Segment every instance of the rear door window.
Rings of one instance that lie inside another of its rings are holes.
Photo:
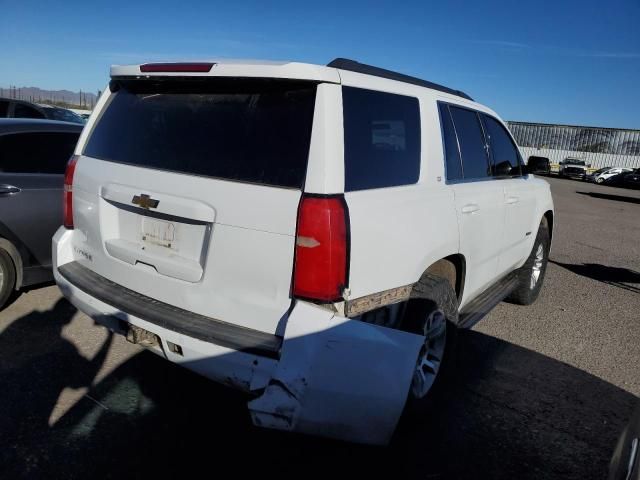
[[[350,87],[343,87],[345,186],[345,191],[352,191],[412,184],[417,183],[420,173],[420,112],[418,98]]]
[[[4,118],[8,116],[8,112],[9,102],[7,101],[1,101],[0,99],[0,118]]]
[[[449,105],[449,107],[457,135],[461,154],[465,180],[484,179],[491,176],[488,159],[484,135],[478,114],[472,110]]]
[[[461,159],[456,135],[448,105],[439,102],[439,109],[444,145],[444,150],[446,165],[446,179],[449,181],[455,181],[464,178]]]
[[[505,128],[495,119],[483,113],[483,116],[485,128],[491,149],[492,157],[492,172],[495,177],[509,177],[521,175],[521,162],[518,150]]]
[[[230,180],[285,187],[302,188],[305,178],[313,118],[316,86],[310,82],[275,80],[198,80],[187,81],[138,81],[122,82],[98,120],[86,144],[84,155],[100,159],[138,166]]]
[[[19,133],[0,136],[0,173],[20,173],[63,174],[67,163],[75,148],[80,132],[75,133],[69,132],[35,132],[31,133]]]

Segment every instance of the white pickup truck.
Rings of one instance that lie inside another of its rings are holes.
[[[53,239],[55,279],[66,297],[76,306],[112,330],[172,361],[214,380],[250,392],[249,411],[256,425],[374,444],[388,442],[403,411],[410,413],[428,407],[439,386],[458,328],[469,328],[505,297],[519,304],[533,303],[542,287],[553,230],[554,210],[548,183],[528,174],[512,137],[497,115],[462,92],[409,76],[338,58],[326,66],[295,63],[224,61],[113,66],[109,83],[81,137],[65,174],[64,223]]]

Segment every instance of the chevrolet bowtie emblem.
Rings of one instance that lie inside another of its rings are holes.
[[[140,195],[135,195],[132,200],[132,203],[139,206],[144,209],[157,208],[159,201],[151,198],[148,194],[142,194]]]

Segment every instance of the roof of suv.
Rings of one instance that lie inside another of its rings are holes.
[[[84,125],[75,123],[52,120],[44,119],[20,118],[0,118],[0,134],[3,134],[13,132],[21,132],[46,131],[80,132]]]
[[[305,63],[256,60],[239,60],[229,59],[192,62],[174,62],[143,64],[122,66],[118,65],[111,66],[111,77],[147,77],[150,73],[155,76],[177,76],[181,77],[192,76],[275,78],[309,80],[336,83],[341,83],[339,70],[349,71],[420,86],[439,91],[473,101],[466,93],[422,79],[343,58],[336,58],[325,66]]]

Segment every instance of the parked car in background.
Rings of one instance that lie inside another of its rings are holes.
[[[71,110],[63,108],[47,105],[39,105],[42,109],[48,119],[56,120],[74,123],[82,124],[86,123],[86,119],[80,115],[71,111]]]
[[[640,402],[625,429],[620,436],[610,463],[608,480],[640,480]]]
[[[558,174],[562,177],[566,177],[575,178],[583,180],[586,178],[588,170],[588,166],[584,160],[569,157],[564,160],[560,162]]]
[[[25,119],[2,119],[0,121],[0,310],[15,289],[52,280],[51,263],[51,237],[62,222],[62,194],[65,166],[72,153],[82,129],[82,125],[47,120]]]
[[[550,162],[547,157],[535,156],[529,156],[527,163],[527,167],[528,173],[536,174],[541,175],[549,175],[551,171],[550,168]]]
[[[452,355],[457,329],[471,327],[504,298],[523,305],[534,303],[543,285],[553,230],[553,203],[548,182],[528,174],[513,138],[495,112],[459,91],[343,58],[324,66],[296,63],[227,61],[212,63],[112,66],[109,90],[103,94],[89,123],[90,134],[79,143],[65,175],[65,221],[53,238],[55,279],[66,297],[78,308],[117,333],[211,379],[255,395],[248,407],[255,425],[375,444],[387,444],[403,411],[416,413],[428,409]]]
[[[0,98],[0,118],[22,118],[47,119],[83,124],[87,121],[81,117],[67,109],[48,105],[36,104],[26,101],[8,98]]]
[[[586,180],[590,182],[594,182],[595,184],[595,177],[614,167],[608,166],[599,169],[587,175]]]
[[[69,110],[78,115],[85,120],[87,120],[89,117],[91,113],[91,110],[83,109],[69,109]]]
[[[599,171],[600,173],[594,172],[593,177],[593,182],[600,184],[604,183],[611,178],[618,175],[623,175],[627,173],[633,172],[633,168],[619,167],[612,167],[603,171]]]
[[[632,188],[636,189],[640,188],[640,168],[638,168],[630,173],[624,174],[623,173],[622,186],[626,188]]]
[[[624,172],[610,177],[605,180],[602,184],[608,186],[624,188],[639,188],[638,182],[640,181],[639,172],[640,174],[640,169],[636,169],[628,172]]]

